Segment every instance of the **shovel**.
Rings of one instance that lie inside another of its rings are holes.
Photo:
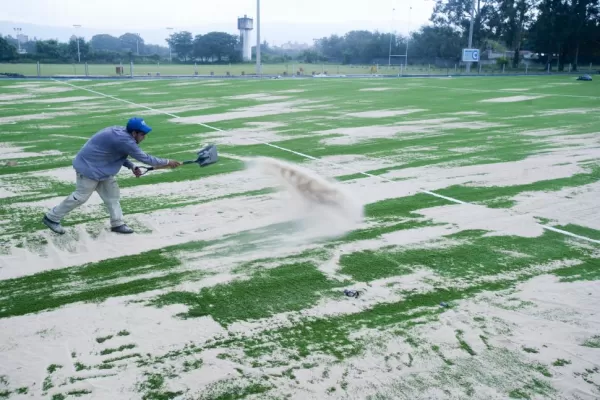
[[[189,160],[181,162],[183,165],[192,164],[198,164],[201,168],[215,163],[218,161],[218,154],[216,146],[211,144],[198,151],[197,156],[198,156],[196,160]],[[145,171],[139,176],[145,175],[147,172],[155,170],[165,168],[163,167],[137,167],[140,169]]]

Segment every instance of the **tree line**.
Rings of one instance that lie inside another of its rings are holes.
[[[467,47],[472,13],[473,11],[473,24],[472,47],[480,50],[485,58],[488,51],[505,54],[498,60],[511,64],[516,68],[522,63],[524,51],[531,52],[539,63],[557,65],[562,72],[569,63],[575,70],[579,64],[600,63],[600,0],[437,0],[428,24],[407,36],[365,31],[352,31],[342,36],[334,35],[316,40],[315,59],[347,63],[389,63],[389,54],[407,56],[393,59],[394,63],[404,63],[407,59],[409,64],[429,63],[448,66],[458,63],[461,59],[462,49]]]
[[[342,35],[334,35],[317,39],[309,49],[274,47],[265,42],[261,45],[262,61],[266,63],[293,61],[310,63],[327,62],[349,64],[388,64],[390,54],[407,56],[393,58],[393,63],[434,64],[441,66],[452,66],[460,61],[462,49],[467,47],[472,12],[473,18],[472,47],[480,49],[484,60],[488,51],[504,54],[502,61],[518,68],[523,60],[523,51],[531,51],[538,63],[557,65],[562,72],[567,64],[576,69],[579,64],[600,63],[600,0],[437,0],[429,22],[407,36],[375,31],[355,30]],[[174,62],[189,63],[242,62],[240,36],[222,32],[212,32],[194,35],[189,31],[173,33],[166,40],[169,47],[147,44],[138,34],[127,33],[119,37],[103,34],[93,36],[88,42],[80,38],[64,43],[55,40],[33,41],[21,44],[27,53],[18,55],[16,39],[9,36],[0,39],[0,62],[36,60],[46,62],[75,62],[80,56],[82,61],[99,62],[159,61],[172,58]]]

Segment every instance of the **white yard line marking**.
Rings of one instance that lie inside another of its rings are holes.
[[[324,160],[302,153],[266,142],[247,137],[245,139],[274,148],[300,156],[309,159],[321,162],[359,174],[378,179],[390,183],[398,183],[396,181],[380,176],[361,171],[336,163]],[[98,92],[94,90],[74,85],[70,83],[54,79],[54,81],[65,84],[70,86],[106,97],[167,115],[176,118],[181,118],[174,114],[163,111],[105,94]],[[600,240],[593,239],[546,225],[537,224],[545,229],[568,236],[588,241],[593,243],[600,244]],[[433,196],[458,204],[472,204],[454,198],[445,196],[429,191],[419,189],[420,192]],[[220,132],[227,133],[227,131],[221,129],[213,126],[198,122],[198,125]]]

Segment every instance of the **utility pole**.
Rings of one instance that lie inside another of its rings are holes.
[[[257,0],[257,36],[256,57],[256,71],[258,75],[262,75],[261,60],[261,56],[260,27],[260,0]]]

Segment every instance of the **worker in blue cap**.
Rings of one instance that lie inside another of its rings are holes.
[[[96,190],[109,210],[111,230],[118,233],[128,234],[133,233],[132,229],[125,224],[120,203],[120,192],[115,176],[120,170],[122,166],[131,169],[136,177],[141,176],[141,170],[128,160],[129,156],[140,162],[150,165],[155,169],[168,168],[176,168],[182,164],[178,161],[154,157],[142,151],[139,145],[153,129],[141,118],[136,117],[129,119],[126,126],[114,126],[102,129],[91,137],[80,150],[73,161],[73,166],[76,172],[76,190],[58,205],[47,212],[44,216],[42,222],[53,231],[63,235],[65,231],[60,222],[68,213],[85,203]]]

